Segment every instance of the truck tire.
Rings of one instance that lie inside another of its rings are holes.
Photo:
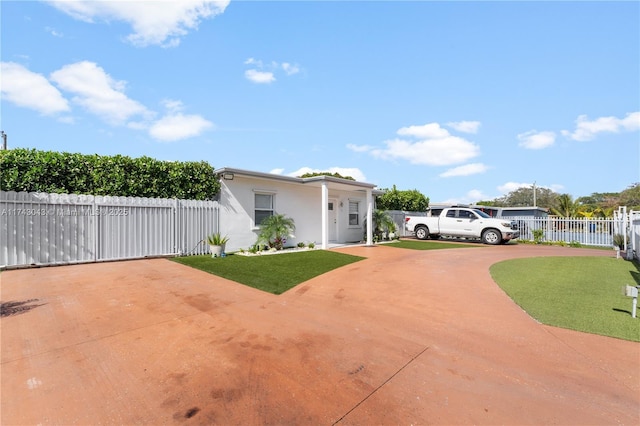
[[[416,238],[421,240],[425,240],[429,238],[429,231],[427,227],[422,225],[415,228],[415,234]]]
[[[485,230],[484,230],[482,234],[482,242],[486,244],[493,245],[497,245],[501,243],[502,241],[502,237],[501,232],[496,229],[490,228]]]

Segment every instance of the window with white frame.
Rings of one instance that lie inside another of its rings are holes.
[[[361,204],[357,201],[349,201],[349,225],[352,226],[356,226],[360,224],[359,219],[360,214],[359,211],[359,204]]]
[[[274,194],[264,193],[255,193],[255,208],[254,215],[255,225],[258,226],[262,223],[263,220],[274,215]]]

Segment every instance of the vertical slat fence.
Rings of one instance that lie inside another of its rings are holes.
[[[156,256],[206,253],[208,248],[202,241],[208,234],[218,231],[218,202],[210,201],[97,196],[68,194],[55,194],[0,191],[0,267],[77,263],[129,259]]]

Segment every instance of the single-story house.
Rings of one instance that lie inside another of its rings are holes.
[[[329,176],[318,176],[302,178],[224,167],[214,171],[220,179],[221,186],[219,196],[219,231],[230,238],[226,245],[226,251],[230,252],[248,248],[255,244],[260,230],[259,224],[264,218],[274,214],[282,214],[294,220],[296,228],[294,235],[287,239],[286,246],[294,246],[301,242],[308,244],[312,242],[321,248],[326,249],[332,244],[340,244],[363,241],[372,245],[372,236],[371,227],[365,227],[365,223],[371,223],[373,210],[375,206],[375,196],[381,194],[374,184]]]

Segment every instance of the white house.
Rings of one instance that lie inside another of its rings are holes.
[[[230,238],[225,249],[230,252],[248,248],[255,244],[260,230],[259,225],[261,220],[273,214],[282,214],[294,220],[296,227],[295,235],[287,240],[286,246],[294,246],[300,242],[308,243],[313,242],[319,247],[326,249],[329,245],[361,241],[365,239],[365,223],[371,223],[375,200],[375,195],[380,195],[373,184],[328,176],[320,176],[300,178],[225,167],[215,170],[220,179],[221,187],[219,195],[219,230]],[[372,236],[371,227],[367,227],[366,244],[372,244]]]

